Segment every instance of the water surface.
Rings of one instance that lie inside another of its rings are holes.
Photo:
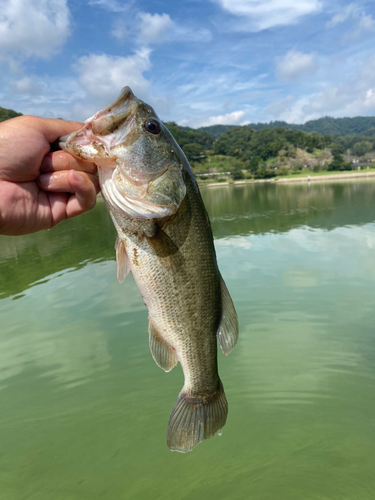
[[[115,232],[103,203],[85,215],[62,224],[51,231],[17,238],[0,237],[0,500],[171,499],[338,500],[373,499],[375,487],[375,181],[346,182],[304,185],[253,185],[209,188],[202,191],[212,222],[219,265],[235,303],[241,324],[239,346],[226,358],[219,352],[220,371],[229,403],[229,417],[221,437],[216,436],[186,455],[170,452],[164,442],[168,418],[183,381],[180,365],[167,375],[154,364],[148,348],[147,312],[131,275],[120,285],[116,280],[114,249]]]

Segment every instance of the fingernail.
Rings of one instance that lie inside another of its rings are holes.
[[[82,175],[75,171],[73,172],[73,176],[76,182],[81,183],[85,180],[84,179]]]
[[[46,189],[51,186],[52,176],[51,174],[43,174],[41,175],[40,175],[38,180],[39,184],[42,188]]]

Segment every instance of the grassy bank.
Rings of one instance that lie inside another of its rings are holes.
[[[267,179],[246,179],[234,181],[233,180],[225,182],[205,181],[202,182],[198,180],[199,187],[206,187],[215,186],[253,183],[276,182],[284,183],[303,182],[308,182],[310,177],[310,182],[322,181],[358,178],[375,177],[375,168],[358,171],[358,170],[351,171],[331,172],[333,171],[311,172],[308,174],[304,173],[285,176],[280,176]]]

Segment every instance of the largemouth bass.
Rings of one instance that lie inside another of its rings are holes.
[[[167,432],[167,444],[172,451],[189,452],[201,442],[217,433],[226,423],[228,405],[217,368],[217,341],[226,356],[234,347],[238,337],[237,316],[229,293],[218,269],[209,219],[189,163],[179,146],[150,106],[135,97],[130,88],[125,87],[118,99],[86,121],[82,129],[60,140],[60,147],[74,156],[97,163],[103,197],[118,233],[116,244],[117,273],[120,283],[131,270],[148,310],[149,318],[149,346],[156,364],[168,373],[179,361],[183,370],[185,381],[171,414]]]

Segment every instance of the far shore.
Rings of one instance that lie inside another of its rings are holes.
[[[198,182],[199,188],[206,188],[233,185],[238,185],[262,183],[275,183],[279,184],[294,183],[307,183],[320,181],[320,182],[336,180],[348,180],[361,178],[364,179],[371,177],[375,177],[375,171],[365,171],[359,172],[354,171],[350,173],[342,173],[323,175],[316,175],[292,177],[287,177],[264,179],[258,179],[256,180],[252,179],[215,183],[202,184]],[[97,196],[98,200],[103,199],[101,192]]]
[[[354,171],[353,172],[322,175],[310,175],[294,177],[287,177],[264,179],[251,179],[226,182],[220,182],[203,184],[199,183],[199,188],[212,187],[216,187],[226,185],[237,185],[259,183],[298,183],[304,182],[305,183],[320,181],[320,182],[325,181],[340,180],[360,178],[375,177],[375,171],[358,172]]]

